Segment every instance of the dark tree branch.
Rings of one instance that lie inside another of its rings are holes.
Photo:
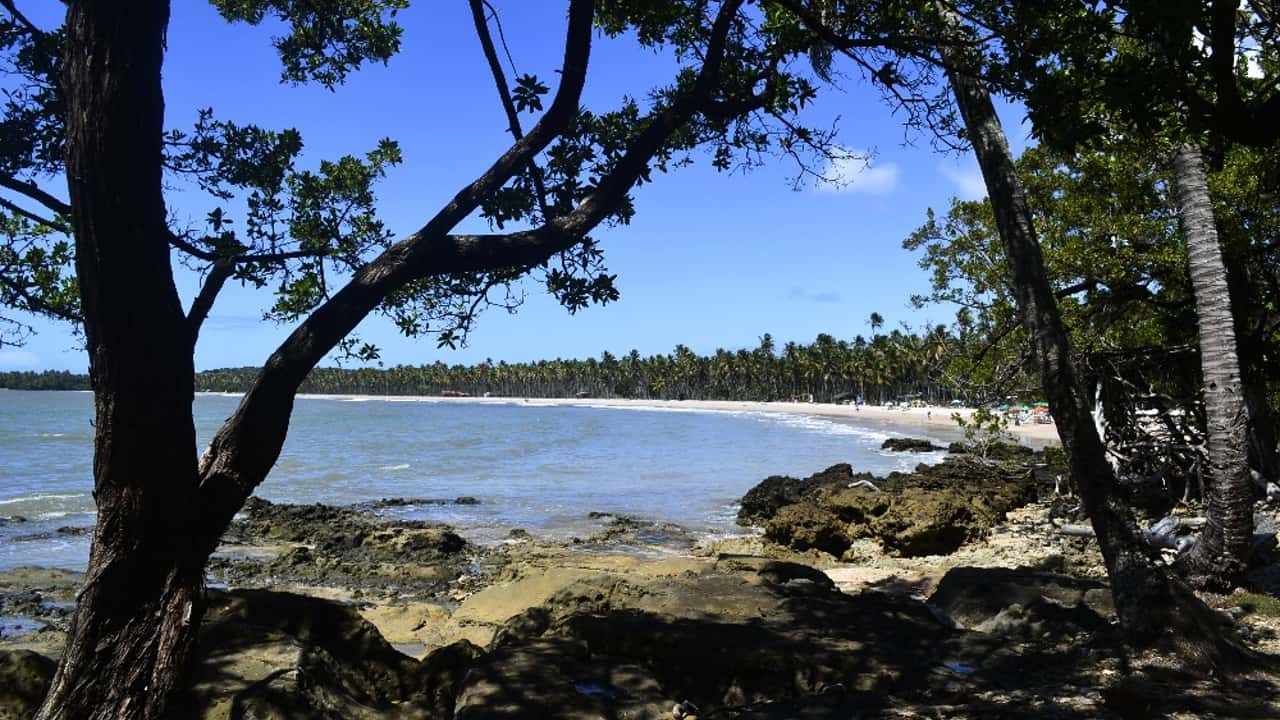
[[[1083,291],[1096,289],[1099,284],[1099,280],[1095,278],[1088,278],[1077,283],[1060,289],[1055,292],[1055,297],[1060,299],[1065,298]]]
[[[956,47],[973,47],[981,45],[985,40],[978,38],[949,38],[906,35],[883,37],[853,38],[844,36],[829,26],[816,12],[805,6],[803,0],[775,0],[775,2],[795,15],[812,31],[825,42],[847,54],[854,49],[888,49],[929,56],[921,58],[937,63],[936,59],[928,51],[941,46]]]
[[[499,188],[567,128],[577,111],[589,61],[595,0],[571,0],[560,86],[549,108],[526,136],[516,142],[475,180],[457,193],[422,229],[391,247],[355,274],[353,279],[307,318],[271,356],[234,414],[216,435],[200,465],[203,524],[201,535],[211,549],[227,523],[275,462],[284,441],[296,389],[314,365],[394,290],[413,279],[405,267],[414,255],[430,257],[432,246],[446,245],[448,231],[478,207],[482,199]],[[443,264],[442,273],[453,269]]]
[[[1236,116],[1244,115],[1248,112],[1238,90],[1235,73],[1235,42],[1236,14],[1240,3],[1226,0],[1213,0],[1211,8],[1211,23],[1209,40],[1211,51],[1210,64],[1217,97],[1217,111]]]
[[[213,262],[219,260],[219,255],[215,252],[202,249],[195,245],[176,233],[169,233],[169,244],[185,253],[198,259]]]
[[[516,141],[522,140],[523,132],[517,110],[514,103],[491,36],[486,18],[483,0],[469,0],[473,19],[480,42],[496,86],[500,99],[508,120],[509,130]],[[552,216],[546,200],[547,195],[542,172],[535,160],[531,158],[528,163],[528,171],[533,182],[544,221]]]
[[[70,227],[62,223],[44,218],[21,207],[5,199],[0,198],[0,206],[9,210],[14,213],[57,232],[68,235],[72,232]]]
[[[0,175],[0,186],[12,190],[38,202],[55,213],[68,216],[71,212],[71,206],[37,187],[34,182],[24,182],[7,175]]]
[[[14,0],[0,0],[0,4],[32,35],[38,37],[42,37],[46,34],[36,26],[17,9]]]
[[[327,253],[321,249],[255,253],[229,256],[220,254],[216,251],[208,250],[199,247],[180,235],[170,232],[169,237],[170,245],[195,258],[210,262],[216,262],[227,260],[235,264],[266,263],[280,262],[295,259],[323,257]]]
[[[1183,95],[1191,110],[1202,122],[1227,137],[1253,147],[1268,147],[1280,138],[1280,92],[1273,92],[1264,100],[1248,104],[1240,93],[1235,72],[1236,52],[1235,36],[1238,4],[1225,0],[1214,0],[1211,6],[1211,22],[1208,42],[1210,50],[1210,69],[1215,95],[1213,100],[1202,96],[1189,81],[1183,85]]]
[[[201,536],[212,548],[230,519],[274,463],[283,445],[296,390],[314,366],[392,292],[415,280],[454,273],[536,265],[573,246],[620,203],[648,167],[648,162],[679,129],[704,107],[717,82],[727,36],[742,0],[725,1],[713,28],[705,62],[691,92],[654,114],[620,159],[571,213],[551,220],[539,229],[502,235],[449,235],[450,229],[477,207],[484,196],[500,187],[566,127],[574,115],[585,78],[594,9],[592,0],[573,0],[561,83],[550,109],[526,136],[514,144],[491,168],[463,190],[422,229],[393,246],[356,273],[351,282],[313,312],[271,356],[231,419],[216,435],[200,465],[202,508],[206,509]]]
[[[209,313],[220,291],[233,273],[235,268],[235,262],[230,259],[221,259],[213,263],[197,296],[193,301],[187,316],[187,320],[190,330],[193,346],[197,339],[202,325]]]
[[[497,30],[499,39],[513,74],[517,73],[513,58],[509,47],[507,43],[505,34],[500,17],[496,10],[488,0],[483,0],[483,5],[487,8]]]

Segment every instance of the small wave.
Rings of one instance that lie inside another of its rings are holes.
[[[35,435],[35,437],[44,438],[59,438],[67,436],[65,433],[39,433]]]
[[[769,413],[753,413],[755,417],[761,421],[775,423],[811,432],[817,432],[830,435],[841,435],[859,437],[874,441],[882,441],[894,436],[878,430],[873,430],[846,422],[838,422],[816,416],[794,415],[785,415]]]
[[[14,504],[22,502],[31,502],[43,500],[60,499],[69,499],[86,497],[85,493],[78,493],[74,494],[43,494],[31,496],[26,496],[2,500],[0,500],[0,505],[5,505]]]
[[[33,517],[37,520],[49,520],[62,518],[70,516],[93,516],[97,513],[93,511],[49,511],[40,513]]]
[[[401,464],[381,466],[380,465],[379,469],[385,471],[395,471],[408,469],[411,467],[409,463],[405,463]]]

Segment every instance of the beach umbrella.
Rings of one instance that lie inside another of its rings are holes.
[[[1010,406],[1006,404],[1002,404],[996,407],[997,412],[1007,412]]]

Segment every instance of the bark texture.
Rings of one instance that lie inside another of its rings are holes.
[[[41,720],[64,718],[157,718],[190,655],[203,585],[203,559],[191,554],[192,499],[196,485],[195,434],[191,411],[193,374],[190,335],[171,273],[161,183],[161,136],[164,115],[160,73],[169,8],[166,0],[140,0],[128,3],[81,0],[68,6],[64,82],[67,117],[66,165],[75,231],[77,264],[96,409],[94,492],[98,512],[89,565],[64,652],[49,693],[37,716]]]
[[[1219,666],[1228,666],[1238,659],[1234,646],[1225,644],[1210,611],[1182,584],[1167,575],[1147,553],[1131,511],[1117,492],[1119,486],[1093,422],[1072,358],[1069,342],[1047,274],[1025,191],[1016,176],[1013,158],[986,86],[978,79],[962,70],[971,66],[961,50],[947,45],[940,47],[948,68],[948,76],[987,187],[1014,286],[1022,323],[1034,347],[1041,383],[1049,401],[1064,451],[1103,556],[1120,625],[1129,641],[1137,646],[1164,645]],[[952,33],[962,33],[962,22],[951,11],[939,7]]]
[[[1189,273],[1196,301],[1202,377],[1202,396],[1205,403],[1208,489],[1207,512],[1208,523],[1186,561],[1190,579],[1198,585],[1221,591],[1234,586],[1247,570],[1253,537],[1253,493],[1248,460],[1249,426],[1244,390],[1242,383],[1230,291],[1199,147],[1193,144],[1183,144],[1173,156],[1182,224],[1187,245]]]

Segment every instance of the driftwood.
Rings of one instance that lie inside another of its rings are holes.
[[[1203,517],[1179,517],[1169,516],[1162,519],[1143,533],[1147,543],[1154,548],[1175,550],[1180,554],[1190,549],[1196,543],[1196,538],[1190,535],[1177,535],[1180,529],[1198,529],[1206,525],[1207,519]],[[1266,562],[1266,558],[1277,546],[1277,532],[1260,532],[1254,534],[1252,544],[1252,555],[1254,564]],[[1092,526],[1079,524],[1065,524],[1057,527],[1059,534],[1075,537],[1094,538],[1094,532]]]
[[[1194,543],[1194,539],[1186,535],[1178,536],[1182,529],[1192,530],[1202,528],[1208,520],[1203,517],[1187,517],[1169,516],[1161,519],[1144,532],[1144,537],[1149,545],[1156,548],[1167,548],[1182,551]],[[1060,534],[1076,537],[1094,537],[1094,532],[1090,525],[1067,524],[1057,527]]]
[[[1187,549],[1195,540],[1186,536],[1179,536],[1179,532],[1183,529],[1197,529],[1204,526],[1207,521],[1205,517],[1185,517],[1167,516],[1150,527],[1144,534],[1147,543],[1153,547],[1174,549],[1180,551]]]
[[[864,479],[849,483],[847,487],[852,489],[853,488],[866,487],[873,491],[879,492],[880,490],[877,486],[870,481]]]

